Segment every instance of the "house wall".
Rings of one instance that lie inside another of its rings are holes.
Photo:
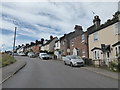
[[[49,44],[44,46],[44,50],[49,51]]]
[[[110,43],[111,50],[110,57],[111,59],[115,58],[115,49],[111,46],[115,43],[118,42],[118,36],[119,35],[115,34],[115,24],[117,23],[114,24],[103,29],[99,31],[97,31],[98,33],[98,40],[94,42],[93,39],[93,35],[94,33],[89,35],[89,40],[88,38],[89,42],[89,58],[93,59],[93,54],[91,50],[92,49],[95,47],[97,47],[101,48],[101,44],[109,45]]]
[[[85,39],[83,43],[82,41],[82,35],[81,34],[78,36],[70,40],[70,54],[73,55],[73,49],[76,48],[77,48],[79,53],[78,53],[80,57],[83,57],[82,51],[84,50],[85,51],[84,56],[85,54],[85,58],[88,58],[88,50],[87,37],[87,32],[85,33],[84,34]],[[74,46],[72,46],[72,41],[74,41]]]
[[[60,41],[57,41],[55,44],[54,50],[59,49],[60,49]]]
[[[45,50],[43,45],[42,47],[41,45],[41,50],[44,51]]]
[[[57,57],[57,59],[61,59],[61,54],[60,45],[60,41],[58,41],[56,43],[55,42],[54,53]]]
[[[41,45],[34,45],[32,49],[34,51],[32,52],[39,53],[40,51],[40,49]]]
[[[50,42],[49,49],[50,52],[54,52],[55,41],[59,40],[56,38],[54,39]]]
[[[60,41],[60,45],[61,55],[66,56],[67,54],[67,46],[68,44],[66,39],[65,38]],[[64,45],[63,43],[64,41]]]

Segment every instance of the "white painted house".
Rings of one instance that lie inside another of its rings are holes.
[[[57,59],[61,59],[61,55],[60,44],[60,40],[58,40],[55,42],[54,53],[56,55]]]
[[[44,44],[41,46],[41,50],[43,51],[54,52],[55,41],[59,40],[57,39],[59,38],[55,37],[54,38],[51,36],[50,40],[49,40]]]

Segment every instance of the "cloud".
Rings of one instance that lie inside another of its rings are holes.
[[[12,44],[8,43],[8,41],[12,41],[13,39],[14,31],[14,27],[17,27],[17,40],[16,45],[33,41],[37,39],[40,40],[42,37],[48,39],[50,35],[61,37],[64,34],[73,31],[75,25],[78,24],[82,26],[84,31],[86,31],[87,28],[93,24],[92,22],[93,16],[92,11],[93,11],[98,15],[99,15],[102,20],[102,24],[103,23],[109,18],[112,18],[112,14],[114,14],[117,10],[117,2],[2,2],[2,9],[0,9],[0,15],[2,16],[2,20],[1,18],[0,22],[2,22],[2,26],[0,26],[0,30],[4,31],[3,32],[2,34],[4,40],[1,40],[4,42],[0,45],[4,44],[5,48],[7,49],[11,47],[12,49]]]

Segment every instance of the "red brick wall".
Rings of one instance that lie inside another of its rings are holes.
[[[40,48],[42,48],[38,45],[34,45],[32,48],[33,52],[37,53],[40,52]]]
[[[88,58],[88,50],[87,37],[87,33],[84,33],[85,41],[83,43],[81,39],[83,37],[80,35],[74,38],[71,40],[70,41],[70,53],[72,56],[73,52],[74,47],[75,48],[79,49],[79,56],[82,57],[82,51],[84,48],[85,52],[85,57]],[[74,41],[74,46],[72,46],[72,40]]]
[[[65,56],[67,55],[67,44],[66,41],[64,39],[60,42],[60,50],[61,50],[62,55],[65,55]],[[63,45],[63,42],[64,42],[64,45]],[[65,41],[65,42],[64,41]]]

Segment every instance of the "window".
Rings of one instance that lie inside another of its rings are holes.
[[[85,57],[85,50],[83,48],[82,53],[82,57]]]
[[[115,49],[115,56],[119,56],[120,54],[120,46],[116,46]]]
[[[74,40],[72,40],[72,46],[74,46]]]
[[[57,46],[58,48],[59,44],[57,41]]]
[[[96,59],[94,60],[100,59],[100,51],[98,50],[94,50],[93,53],[93,59]]]
[[[95,32],[93,35],[93,41],[97,41],[98,39],[98,32]]]
[[[116,57],[118,53],[117,52],[117,46],[115,49],[116,53]]]
[[[118,46],[118,53],[120,56],[120,46]]]
[[[94,55],[95,53],[94,58],[95,59],[97,59],[96,55],[97,56],[96,53],[96,51],[95,51]]]
[[[84,42],[85,38],[83,33],[82,36],[82,42]]]
[[[120,34],[120,22],[119,22],[115,24],[115,34]]]
[[[63,46],[65,44],[63,40],[62,43]]]

